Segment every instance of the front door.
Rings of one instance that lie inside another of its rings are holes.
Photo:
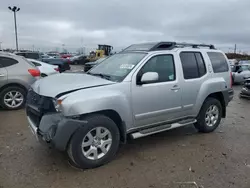
[[[132,104],[135,121],[136,128],[146,126],[155,125],[178,118],[182,111],[181,100],[181,91],[179,86],[178,79],[176,72],[176,67],[174,63],[174,58],[172,54],[164,55],[157,55],[152,57],[144,64],[140,70],[134,74],[132,81]],[[147,72],[155,72],[159,74],[159,79],[153,83],[143,84],[142,85],[138,84],[138,80],[141,80],[142,75]]]

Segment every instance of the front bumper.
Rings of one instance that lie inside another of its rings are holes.
[[[250,98],[250,89],[249,89],[245,87],[243,87],[240,93],[240,96],[246,98]]]
[[[30,129],[35,136],[38,141],[45,143],[61,151],[65,151],[70,138],[75,131],[86,123],[86,121],[79,120],[75,119],[67,118],[63,116],[59,113],[49,113],[51,114],[47,114],[43,115],[39,124],[35,121],[33,119],[28,113],[27,117]]]

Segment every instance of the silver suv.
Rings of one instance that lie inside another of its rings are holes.
[[[33,65],[24,58],[25,57],[15,55],[10,53],[2,52],[0,52],[0,106],[6,109],[10,110],[14,110],[22,108],[25,104],[26,99],[26,95],[29,88],[39,77],[40,79],[40,71]]]
[[[120,144],[126,142],[128,135],[134,139],[183,126],[193,124],[201,132],[206,133],[214,131],[220,123],[221,119],[226,117],[226,107],[233,96],[231,73],[227,59],[224,53],[215,49],[213,45],[204,45],[170,42],[135,44],[117,54],[113,55],[92,69],[87,74],[81,73],[66,73],[52,76],[40,80],[35,83],[29,93],[27,107],[27,116],[30,127],[36,138],[45,142],[59,150],[66,151],[72,164],[81,168],[93,168],[105,164],[114,157]]]

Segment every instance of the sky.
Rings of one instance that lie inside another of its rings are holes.
[[[113,45],[115,49],[121,49],[131,44],[152,41],[170,41],[204,43],[215,44],[217,48],[227,51],[232,51],[236,43],[239,51],[244,52],[250,52],[250,0],[145,0],[51,0],[0,0],[0,40],[2,48],[15,48],[15,39],[13,14],[8,8],[8,6],[17,6],[21,8],[17,15],[17,21],[19,48],[24,49],[30,49],[35,48],[43,51],[50,50],[59,50],[65,48],[71,51],[81,47],[94,48],[99,44],[108,44]]]

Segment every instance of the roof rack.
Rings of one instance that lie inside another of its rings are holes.
[[[201,44],[187,43],[176,43],[176,46],[181,46],[186,47],[190,46],[189,47],[191,46],[192,48],[207,47],[210,49],[215,49],[214,45],[210,44]]]
[[[171,50],[175,48],[191,47],[193,48],[206,47],[210,49],[215,49],[214,45],[201,44],[187,43],[168,42],[152,42],[150,43],[134,44],[124,49],[123,51],[150,51],[167,50]]]

